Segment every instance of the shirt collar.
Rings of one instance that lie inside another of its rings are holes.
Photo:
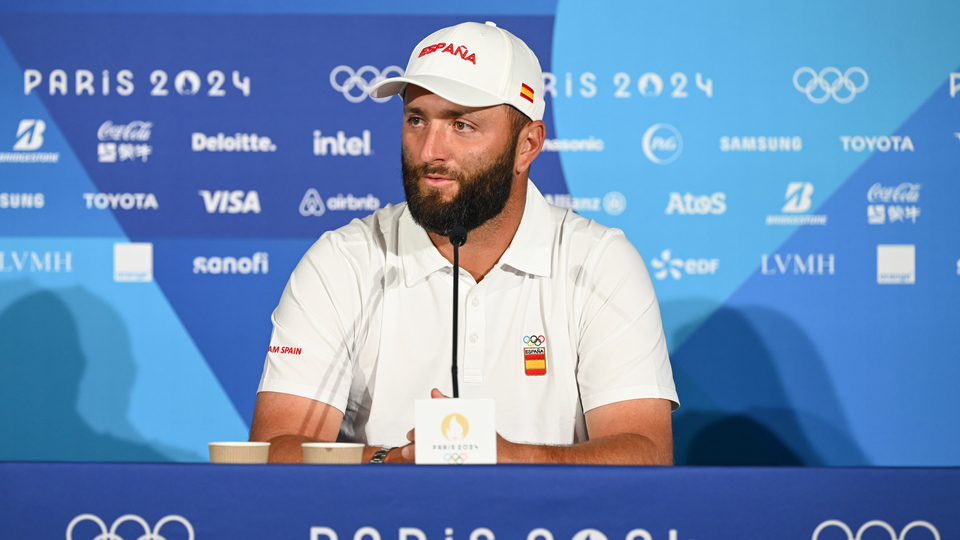
[[[549,276],[551,270],[552,228],[550,224],[550,206],[532,181],[528,180],[524,212],[518,229],[511,243],[499,261],[498,265],[506,264],[522,272],[539,276]],[[403,267],[405,285],[410,287],[434,272],[453,266],[438,251],[423,228],[416,224],[405,205],[399,219],[398,250]]]

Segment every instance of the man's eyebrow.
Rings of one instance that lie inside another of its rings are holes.
[[[438,117],[443,118],[453,118],[467,116],[474,112],[474,110],[448,108],[439,111]],[[405,114],[413,114],[422,116],[426,116],[423,110],[418,107],[405,107]]]

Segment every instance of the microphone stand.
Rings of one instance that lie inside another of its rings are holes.
[[[452,364],[451,369],[453,388],[453,398],[459,398],[458,385],[457,351],[458,337],[458,325],[459,311],[458,307],[459,297],[458,287],[459,281],[459,247],[465,244],[467,237],[467,232],[465,228],[461,226],[456,226],[451,229],[449,236],[450,241],[453,246],[453,298],[452,351]]]

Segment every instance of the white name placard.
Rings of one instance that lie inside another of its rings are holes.
[[[420,464],[495,464],[497,460],[496,450],[495,403],[493,399],[420,399],[415,401],[415,434],[416,440],[415,463]]]

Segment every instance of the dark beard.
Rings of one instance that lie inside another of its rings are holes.
[[[453,171],[443,166],[432,166],[425,164],[414,167],[407,162],[405,151],[401,153],[403,185],[408,208],[415,222],[429,232],[446,236],[454,226],[461,225],[470,232],[500,214],[505,207],[511,193],[516,144],[508,146],[490,166],[479,170],[469,176],[460,171]],[[460,189],[451,201],[442,200],[440,191],[430,188],[421,189],[420,179],[427,174],[438,174],[457,181]]]

